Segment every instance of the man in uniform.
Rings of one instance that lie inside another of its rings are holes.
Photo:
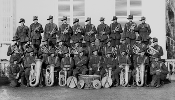
[[[77,43],[76,41],[74,46],[72,46],[71,51],[71,55],[72,53],[74,57],[79,55],[79,51],[83,48],[80,46],[80,42],[77,41]],[[85,53],[85,52],[84,51],[84,53]]]
[[[19,41],[19,46],[20,44],[23,49],[24,47],[24,46],[28,41],[29,43],[29,29],[25,24],[24,26],[25,20],[26,19],[21,18],[19,22],[20,24],[21,22],[21,26],[18,26],[16,31],[15,36],[19,37],[20,38]]]
[[[140,34],[141,40],[144,44],[145,42],[145,45],[148,45],[149,41],[148,43],[150,32],[151,34],[151,29],[149,24],[145,23],[146,18],[145,17],[141,17],[141,20],[139,21],[143,22],[137,26],[139,27],[137,29],[139,36]]]
[[[22,63],[20,62],[21,60],[22,55],[19,51],[19,47],[18,49],[19,45],[18,46],[17,41],[20,39],[16,36],[14,36],[12,42],[13,40],[13,44],[12,45],[8,47],[7,56],[10,56],[10,66],[8,67],[9,79],[11,83],[10,85],[15,87],[16,86],[18,85],[18,81],[21,77],[21,85],[24,85],[24,81],[23,83],[24,78],[22,76],[22,72],[23,70],[20,64]]]
[[[75,18],[74,22],[72,23],[74,24],[72,28],[73,30],[73,36],[72,34],[70,43],[75,43],[80,42],[78,43],[82,42],[83,38],[83,29],[79,24],[79,19]]]
[[[50,22],[45,25],[44,34],[44,38],[46,41],[47,39],[49,43],[50,40],[53,45],[57,44],[56,43],[56,38],[58,35],[58,28],[56,24],[54,23],[53,22],[53,16],[50,15],[48,19],[46,20],[50,20],[48,21]]]
[[[119,82],[120,79],[119,76],[121,72],[121,71],[123,68],[124,67],[120,65],[125,64],[129,64],[127,65],[131,66],[131,61],[127,54],[128,53],[124,50],[119,52],[121,52],[121,54],[115,58],[116,66],[116,68],[114,72],[114,78],[116,81],[116,85],[114,86],[118,86],[120,84],[120,80]],[[128,76],[128,82],[130,82],[131,76],[131,71],[129,71]],[[130,84],[127,85],[130,86]]]
[[[131,48],[134,43],[135,43],[136,37],[137,24],[134,22],[133,21],[133,15],[129,15],[127,19],[130,21],[126,23],[124,27],[124,36],[126,39],[126,41],[129,45],[130,43]]]
[[[57,39],[57,43],[55,47],[56,51],[55,49],[56,54],[60,59],[61,60],[64,56],[64,50],[68,49],[63,42],[64,41],[58,40]]]
[[[71,27],[67,22],[67,17],[65,16],[64,15],[62,19],[61,22],[62,20],[62,25],[60,25],[59,30],[59,39],[65,43],[65,45],[70,46],[70,39],[73,32]]]
[[[161,82],[162,84],[165,80],[168,73],[168,69],[163,61],[160,60],[160,58],[156,58],[152,63],[150,69],[150,73],[152,76],[151,86],[153,87],[157,87],[157,88],[161,86],[162,85]]]
[[[90,56],[89,61],[89,66],[88,64],[89,70],[89,74],[91,75],[95,74],[98,75],[102,75],[103,73],[102,74],[102,69],[103,69],[101,65],[102,65],[102,57],[98,55],[98,49],[94,48],[92,51],[93,55]]]
[[[96,49],[97,49],[97,52],[99,52],[100,48],[99,47],[95,45],[95,40],[91,41],[90,47],[89,45],[88,47],[88,56],[91,57],[89,56],[93,55],[93,50]]]
[[[34,47],[37,51],[38,52],[41,42],[42,37],[41,34],[42,32],[43,34],[43,28],[41,24],[39,23],[38,22],[38,16],[34,16],[33,18],[34,24],[33,22],[30,26],[29,36],[31,43],[32,41],[33,49]]]
[[[108,25],[104,23],[105,18],[101,17],[100,20],[101,24],[99,26],[98,24],[97,31],[97,36],[96,34],[97,40],[98,38],[100,42],[100,46],[101,46],[105,45],[106,41],[108,38],[110,31],[109,26]]]
[[[91,19],[92,18],[88,17],[85,22],[87,22],[87,23],[84,27],[84,34],[85,32],[84,37],[84,41],[86,42],[86,46],[89,46],[92,41],[95,40],[96,29],[94,25],[92,24],[91,23]]]
[[[24,60],[24,65],[25,77],[27,81],[27,87],[29,87],[29,82],[30,82],[29,78],[30,74],[31,66],[32,63],[35,63],[35,57],[33,48],[29,47],[31,48],[28,48],[27,52],[29,53],[29,56],[25,57]]]
[[[110,24],[110,28],[111,34],[110,35],[110,39],[112,39],[112,46],[120,45],[121,33],[123,32],[121,24],[117,22],[117,19],[119,19],[115,16],[114,15],[112,21],[114,22]]]
[[[85,50],[81,49],[80,48],[79,55],[74,57],[75,67],[76,67],[73,72],[73,76],[79,77],[78,76],[78,74],[82,74],[85,75],[86,74],[88,70],[87,67],[88,57],[84,55],[84,51]]]
[[[126,39],[124,38],[123,38],[120,40],[121,44],[119,46],[119,56],[121,53],[121,51],[125,51],[130,58],[131,51],[130,48],[130,45],[126,43]]]
[[[107,52],[109,52],[113,53],[114,47],[112,47],[111,43],[111,39],[109,39],[106,41],[106,45],[103,46],[102,52],[103,56],[107,55]]]
[[[70,58],[69,51],[70,50],[66,49],[64,51],[65,57],[61,59],[61,68],[63,71],[65,67],[67,71],[67,77],[72,76],[73,69],[74,65],[74,61],[73,60],[71,56]]]
[[[142,64],[144,64],[145,68],[144,77],[144,85],[147,86],[148,86],[147,83],[148,85],[147,80],[147,74],[149,73],[147,73],[149,66],[149,61],[148,57],[143,54],[145,54],[145,50],[141,50],[139,51],[140,55],[139,55],[134,58],[133,57],[134,63],[134,68],[132,72],[133,80],[133,84],[135,87],[136,83],[135,84],[136,80],[136,72],[137,74],[136,68],[140,66]]]

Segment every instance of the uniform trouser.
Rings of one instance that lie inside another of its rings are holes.
[[[27,81],[28,84],[30,81],[29,79],[30,73],[31,68],[29,67],[27,68],[25,68],[25,72],[23,73],[25,73],[25,77]]]
[[[135,44],[136,40],[134,39],[126,38],[126,42],[128,45],[129,43],[131,47]]]
[[[153,75],[152,76],[151,86],[155,86],[160,85],[160,82],[165,80],[167,75],[160,72],[157,73]]]
[[[76,67],[73,71],[73,76],[79,77],[78,76],[78,74],[86,75],[88,70],[87,67],[88,66],[83,65],[85,66],[80,66]]]
[[[120,74],[122,70],[122,68],[117,67],[114,72],[114,80],[117,81],[115,82],[119,84],[120,82]],[[129,70],[128,75],[128,82],[130,82],[131,76],[131,72]]]
[[[114,48],[116,45],[120,45],[120,39],[112,39],[111,44]]]
[[[105,72],[105,68],[104,70],[103,68],[98,71],[98,69],[99,68],[96,67],[92,68],[92,70],[89,70],[89,74],[92,75],[96,74],[97,75],[101,75],[101,77],[104,77]]]

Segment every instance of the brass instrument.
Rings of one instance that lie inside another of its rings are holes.
[[[98,64],[97,65],[98,70],[97,68],[98,73],[100,70],[100,60]]]
[[[66,34],[67,33],[69,29],[69,25],[64,29],[63,34]]]
[[[75,32],[75,34],[79,34],[77,33],[81,32],[80,27],[78,27]]]
[[[29,77],[30,83],[29,82],[30,86],[34,87],[38,85],[39,84],[41,69],[43,60],[42,62],[41,59],[35,59],[35,63],[31,64],[31,68]]]
[[[63,71],[62,69],[59,73],[59,85],[62,86],[66,86],[67,82],[67,72],[70,68],[70,65],[65,65],[63,69]]]
[[[137,73],[136,71],[136,82],[137,86],[143,86],[144,82],[144,77],[145,73],[144,75],[145,69],[145,65],[143,63],[139,65],[136,69]]]
[[[121,28],[117,25],[114,30],[114,32],[120,31],[119,30],[119,28]]]
[[[133,32],[135,27],[136,27],[136,24],[135,23],[131,25],[129,29],[129,32]]]
[[[151,46],[149,46],[147,50],[147,53],[151,55],[154,55],[159,52],[159,51],[155,49]]]
[[[11,48],[12,52],[17,53],[19,53],[19,49],[17,45],[12,45]]]
[[[102,86],[106,88],[109,88],[112,84],[112,77],[111,79],[112,74],[111,76],[112,68],[110,66],[107,71],[107,75],[106,76],[102,78]]]
[[[127,86],[127,85],[129,81],[128,76],[129,78],[129,65],[127,64],[120,64],[119,67],[122,68],[120,75],[120,85],[125,86],[123,87]]]
[[[62,48],[60,48],[56,46],[55,45],[56,50],[55,51],[56,54],[63,54],[63,51],[60,49]]]
[[[52,64],[50,65],[46,68],[46,72],[45,81],[46,86],[53,86],[54,82],[54,69],[55,65]]]
[[[52,36],[54,32],[55,33],[56,26],[55,26],[50,33]]]
[[[88,32],[87,32],[89,36],[93,34],[91,33],[94,33],[93,28],[94,26],[92,24],[92,27],[90,31]]]
[[[134,44],[132,48],[134,53],[137,54],[139,54],[140,48]]]
[[[44,45],[41,46],[41,51],[45,53],[49,53],[49,49]]]
[[[39,26],[34,29],[34,32],[36,32],[40,30],[41,26],[39,23]]]

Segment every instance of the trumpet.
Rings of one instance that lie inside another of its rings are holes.
[[[133,52],[136,54],[139,54],[140,48],[134,44],[132,48],[133,48]]]
[[[143,86],[144,82],[144,77],[145,73],[144,75],[145,69],[145,65],[143,63],[139,65],[136,69],[137,73],[136,71],[136,82],[137,86]]]
[[[128,78],[129,76],[129,65],[127,64],[120,64],[119,67],[122,68],[120,75],[120,85],[124,86],[124,87],[128,84],[129,80]]]
[[[151,55],[154,55],[159,52],[159,51],[155,49],[151,46],[149,46],[148,50],[147,48],[147,53]]]

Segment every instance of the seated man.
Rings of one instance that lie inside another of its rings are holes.
[[[79,55],[74,57],[75,65],[76,68],[74,69],[73,74],[75,76],[78,78],[78,74],[83,74],[84,76],[87,72],[88,71],[87,66],[88,59],[87,56],[84,56],[84,51],[82,48],[79,52]]]
[[[160,59],[159,58],[155,58],[154,61],[153,60],[150,68],[150,73],[152,76],[151,86],[156,87],[160,87],[161,86],[161,82],[163,82],[165,80],[168,73],[168,69],[164,63],[165,62],[160,61]]]

